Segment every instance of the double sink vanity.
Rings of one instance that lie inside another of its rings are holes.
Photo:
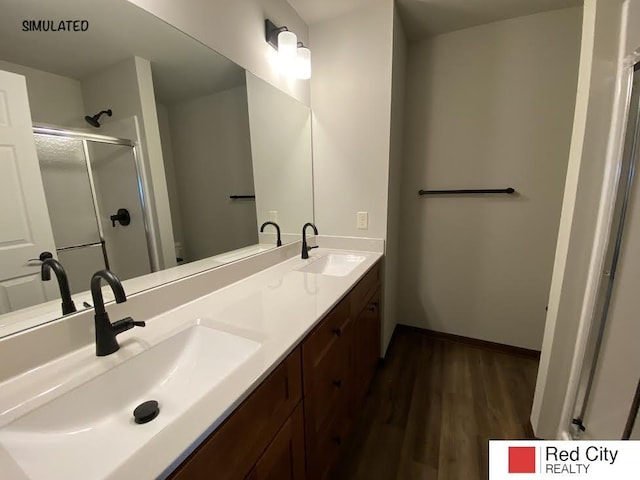
[[[374,372],[380,353],[380,301],[382,242],[375,248],[320,248],[312,251],[309,259],[300,259],[299,242],[265,253],[130,297],[136,320],[145,320],[148,327],[119,334],[120,350],[97,358],[94,344],[87,344],[20,372],[0,383],[0,467],[3,479],[137,478],[215,479],[326,479],[339,456]],[[161,313],[145,307],[155,296],[183,298],[180,303]],[[206,284],[213,285],[207,294],[189,299],[185,292],[198,292]],[[107,311],[127,312],[127,304],[107,305]],[[21,333],[26,346],[34,330]],[[37,328],[50,329],[52,338],[56,322]],[[232,282],[224,286],[224,275]],[[71,322],[72,316],[57,322]]]
[[[295,86],[296,98],[142,8],[128,0],[47,2],[42,0],[22,0],[4,5],[0,22],[0,92],[7,92],[9,102],[0,103],[0,117],[12,120],[0,125],[0,134],[17,156],[4,170],[7,200],[0,216],[0,324],[0,479],[149,479],[156,478],[277,479],[326,478],[339,455],[380,354],[380,259],[384,251],[383,240],[321,236],[306,240],[307,221],[314,219],[311,116],[305,85]],[[85,32],[26,34],[20,27],[25,18],[82,18],[91,27]],[[251,50],[261,56],[273,48],[264,40],[263,23],[250,21],[262,31],[249,34]]]

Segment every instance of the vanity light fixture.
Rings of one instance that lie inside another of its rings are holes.
[[[311,78],[311,53],[310,49],[304,46],[302,42],[298,42],[297,55],[295,71],[297,78],[302,80],[306,80]]]
[[[278,27],[267,18],[265,21],[265,33],[266,41],[278,51],[278,57],[282,71],[295,75],[298,79],[309,79],[311,74],[310,55],[310,50],[297,40],[296,34],[290,31],[286,26]]]

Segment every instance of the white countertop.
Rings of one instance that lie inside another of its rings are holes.
[[[0,384],[0,429],[20,417],[161,342],[179,330],[200,321],[221,330],[260,342],[259,350],[184,414],[162,428],[139,449],[113,459],[113,468],[108,475],[87,476],[92,460],[89,456],[75,456],[71,450],[68,457],[58,459],[65,476],[56,476],[56,472],[49,472],[48,478],[76,478],[145,479],[165,476],[186,458],[261,382],[381,257],[381,253],[357,252],[366,259],[345,277],[310,274],[294,270],[310,262],[295,257],[149,320],[146,329],[135,328],[118,336],[121,349],[108,357],[96,358],[94,345],[85,347]],[[15,462],[3,446],[0,434],[0,469],[3,479],[30,479],[22,467]],[[310,260],[328,253],[354,253],[321,248],[313,251]],[[34,462],[38,461],[38,451],[33,449]],[[105,453],[96,448],[96,458]]]

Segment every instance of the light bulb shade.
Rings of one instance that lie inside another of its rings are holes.
[[[299,47],[297,50],[296,71],[296,75],[298,79],[306,80],[311,78],[311,53],[309,49],[305,47]]]
[[[295,66],[297,55],[297,37],[295,33],[288,31],[283,31],[278,34],[278,55],[280,59],[281,66],[285,71],[289,70]]]

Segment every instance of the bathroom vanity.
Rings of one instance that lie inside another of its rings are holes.
[[[356,285],[320,322],[238,409],[176,471],[172,478],[181,480],[207,478],[228,479],[323,479],[327,477],[339,456],[353,421],[362,404],[378,360],[380,348],[380,267],[377,262]]]
[[[338,459],[371,380],[380,354],[380,301],[382,248],[357,251],[353,248],[313,250],[309,260],[299,259],[299,243],[279,249],[288,259],[265,266],[246,266],[276,255],[271,251],[134,296],[122,305],[107,305],[116,320],[128,308],[134,318],[148,322],[146,328],[125,332],[119,337],[121,349],[105,357],[95,357],[95,344],[89,344],[15,375],[0,384],[3,391],[0,407],[0,469],[6,479],[120,478],[313,479],[327,478]],[[214,276],[231,276],[232,269],[245,269],[241,279],[205,294],[160,313],[153,311],[154,298],[179,296],[215,283]],[[137,425],[132,414],[137,405],[154,399],[161,410],[151,422]],[[36,342],[38,329],[23,333],[24,339],[4,338],[2,348],[17,348],[10,342]],[[60,321],[73,325],[73,320],[84,316],[81,328],[92,322],[86,312]],[[56,325],[49,324],[49,338],[54,338]]]

